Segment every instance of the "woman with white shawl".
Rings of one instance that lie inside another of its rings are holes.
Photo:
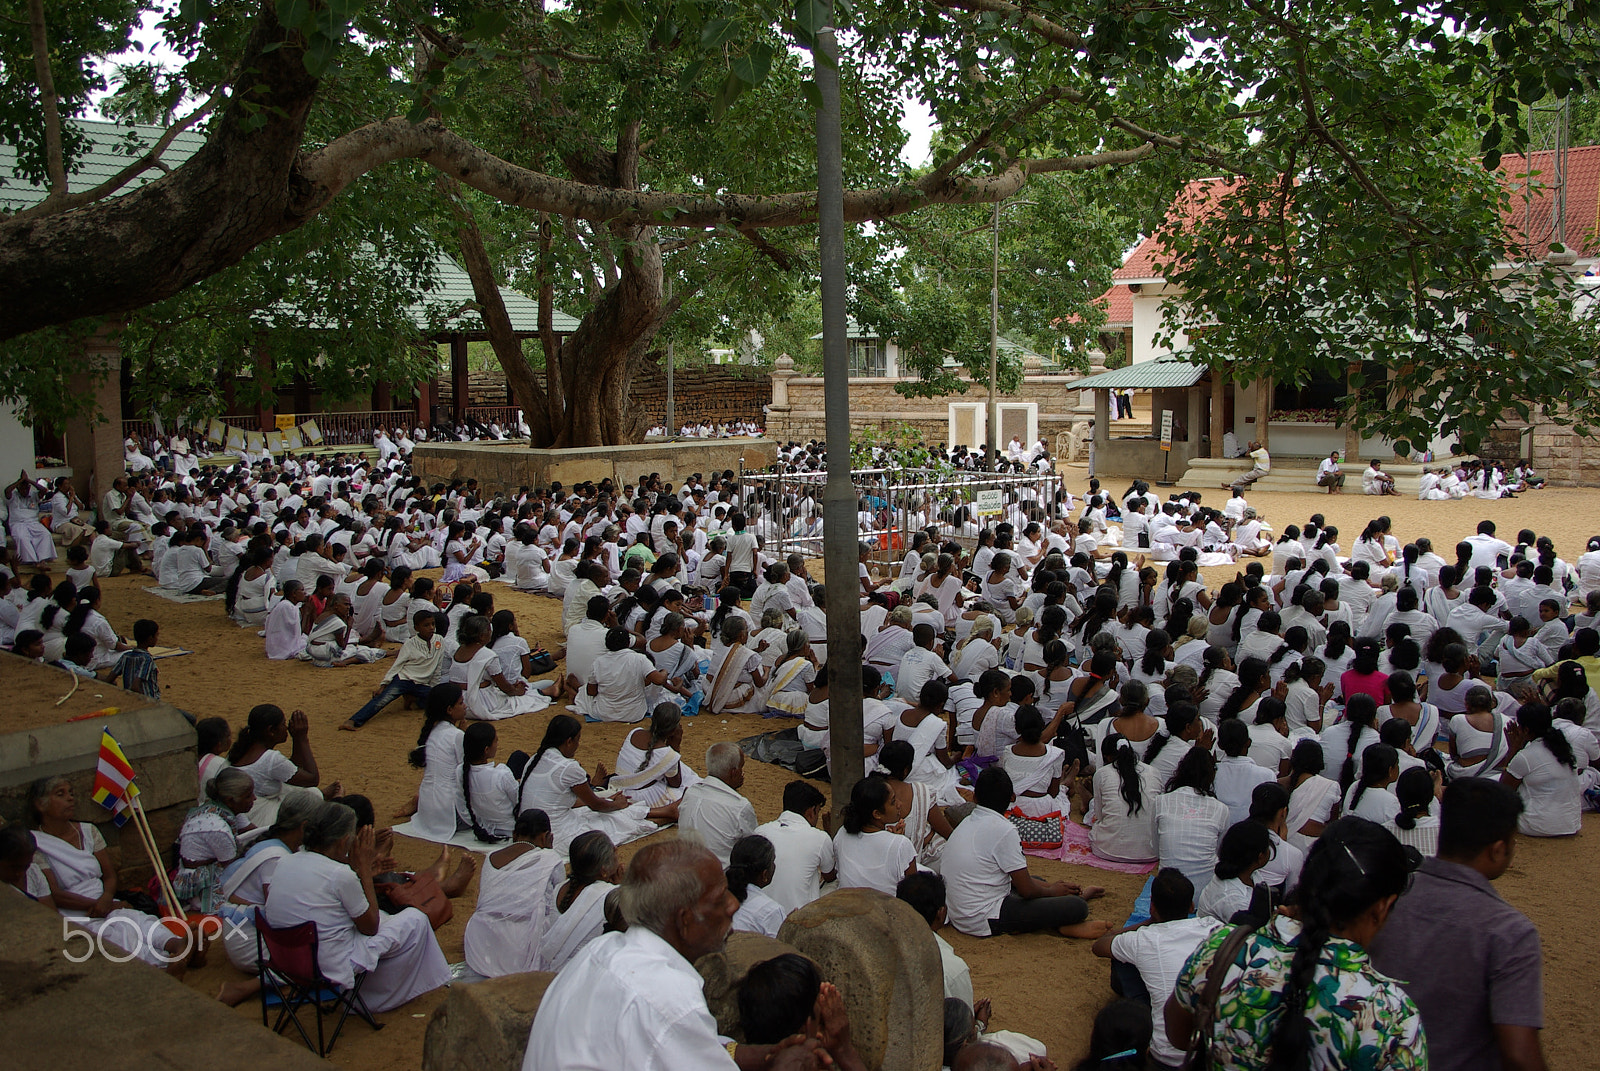
[[[953,829],[943,806],[936,801],[933,787],[925,782],[911,780],[910,776],[915,760],[915,754],[910,744],[904,741],[892,741],[878,753],[879,775],[885,775],[903,817],[898,831],[908,839],[916,850],[919,865],[936,869],[947,838]]]
[[[652,713],[649,725],[630,731],[624,738],[616,759],[616,773],[611,780],[611,786],[627,794],[629,798],[651,807],[681,799],[685,790],[701,778],[681,760],[682,730],[682,712],[669,700],[656,705]]]
[[[1290,771],[1284,781],[1284,787],[1291,791],[1286,825],[1289,843],[1307,852],[1326,824],[1332,821],[1341,805],[1341,789],[1337,781],[1323,776],[1324,756],[1318,739],[1310,738],[1300,740],[1292,752]]]
[[[760,713],[766,709],[767,701],[764,690],[767,680],[766,672],[762,667],[760,655],[747,646],[749,627],[745,619],[729,615],[723,621],[721,638],[725,646],[711,656],[709,707],[712,714],[745,713]]]
[[[461,642],[450,659],[447,671],[448,680],[463,687],[469,717],[481,720],[500,720],[545,709],[560,691],[559,683],[551,681],[509,683],[502,673],[499,654],[486,644],[490,634],[490,619],[474,613],[464,618],[456,630]]]
[[[464,953],[467,966],[485,978],[539,970],[539,951],[564,875],[561,857],[554,850],[549,818],[542,810],[530,809],[518,816],[512,844],[489,855],[481,872],[477,904],[464,932]]]
[[[181,967],[188,956],[173,957],[168,947],[181,951],[189,939],[169,933],[156,917],[136,910],[116,898],[116,870],[105,841],[93,824],[73,821],[77,807],[71,784],[63,775],[37,780],[29,790],[28,807],[35,821],[34,838],[39,854],[49,866],[40,865],[48,881],[51,898],[62,916],[77,926],[157,967]]]
[[[911,743],[915,760],[908,780],[929,785],[938,803],[959,803],[965,798],[960,791],[959,773],[953,767],[954,760],[960,753],[953,727],[946,719],[945,705],[948,699],[948,686],[940,680],[929,680],[923,687],[916,705],[906,707],[894,720],[890,732],[891,739]]]
[[[574,758],[581,741],[583,724],[567,714],[558,714],[550,720],[536,752],[523,763],[519,778],[519,811],[535,808],[542,810],[550,817],[556,851],[565,854],[577,836],[594,829],[604,833],[615,843],[623,843],[653,833],[658,825],[677,821],[677,802],[650,808],[620,792],[610,796],[600,796],[594,789],[613,780],[602,762],[591,777]],[[515,768],[518,756],[513,754],[510,765]]]
[[[795,717],[804,718],[818,671],[816,659],[811,650],[808,636],[802,628],[790,629],[785,638],[785,652],[773,669],[771,680],[767,688],[767,716]]]
[[[622,881],[623,868],[617,858],[614,845],[601,831],[589,831],[575,838],[571,845],[571,878],[556,890],[547,913],[546,927],[538,944],[538,970],[557,972],[603,931],[605,924],[605,902],[608,895]]]

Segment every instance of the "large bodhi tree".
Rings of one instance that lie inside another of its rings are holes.
[[[49,192],[39,206],[0,222],[0,339],[161,301],[235,263],[261,244],[303,226],[366,173],[409,158],[437,170],[452,204],[455,235],[480,283],[492,265],[477,216],[490,201],[523,212],[540,290],[555,292],[559,241],[590,242],[614,263],[580,327],[537,373],[497,346],[541,441],[581,446],[636,434],[625,410],[630,370],[682,297],[664,298],[662,256],[695,254],[683,277],[725,273],[739,258],[792,270],[783,234],[811,226],[817,205],[805,171],[806,55],[824,10],[815,0],[780,5],[748,0],[581,0],[558,10],[481,0],[408,4],[349,0],[186,0],[161,28],[188,61],[169,103],[204,122],[207,144],[186,163],[144,186],[68,193],[73,102],[50,67],[82,69],[88,46],[54,64],[36,47],[33,83],[10,72],[0,110]],[[851,145],[844,216],[858,223],[1012,196],[1041,174],[1116,168],[1163,158],[1188,174],[1235,173],[1252,220],[1283,172],[1344,205],[1345,218],[1365,228],[1366,285],[1405,295],[1394,307],[1492,332],[1503,318],[1539,319],[1522,300],[1462,307],[1428,268],[1465,266],[1435,248],[1466,233],[1493,247],[1495,223],[1474,204],[1456,213],[1435,172],[1380,168],[1385,142],[1461,160],[1517,143],[1519,105],[1592,84],[1599,64],[1586,0],[1415,2],[1182,0],[1154,7],[1120,0],[877,0],[842,14]],[[1193,301],[1233,316],[1238,350],[1271,333],[1293,305],[1251,301],[1243,289],[1271,273],[1272,261],[1224,234],[1185,253],[1185,263],[1239,267],[1187,279]],[[395,107],[326,138],[307,137],[307,118],[332,72],[363,64],[388,74]],[[920,95],[941,125],[941,151],[924,174],[896,170],[886,118],[901,93]],[[1479,425],[1496,418],[1522,385],[1501,383],[1456,399],[1444,422]],[[16,18],[37,42],[45,29],[43,0],[6,0]],[[1301,278],[1320,278],[1316,241],[1296,244]],[[1572,362],[1579,338],[1525,356],[1528,361]],[[1306,361],[1339,362],[1315,329]],[[1410,346],[1418,368],[1440,371],[1425,347]],[[132,17],[102,0],[107,19]],[[491,323],[495,298],[480,285]]]

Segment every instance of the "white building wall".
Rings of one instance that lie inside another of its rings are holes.
[[[0,406],[0,475],[0,485],[8,484],[16,479],[19,471],[25,470],[34,475],[35,459],[33,430],[31,424],[25,423],[16,409]]]
[[[1133,363],[1151,360],[1187,346],[1187,336],[1180,331],[1173,339],[1171,347],[1157,346],[1155,340],[1163,325],[1163,307],[1170,294],[1166,287],[1158,284],[1145,284],[1140,293],[1133,295],[1132,304],[1132,318],[1133,338],[1131,358]]]

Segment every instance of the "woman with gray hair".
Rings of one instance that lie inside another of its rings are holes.
[[[570,846],[570,879],[559,886],[547,910],[546,927],[538,945],[536,970],[558,971],[604,930],[606,899],[622,879],[623,871],[613,843],[602,831],[590,831],[575,837]]]
[[[178,868],[173,879],[173,888],[181,902],[180,909],[185,912],[214,913],[225,898],[221,891],[222,869],[241,855],[239,835],[253,828],[247,817],[255,802],[254,781],[248,772],[228,766],[206,783],[206,798],[187,813],[177,839]]]
[[[373,882],[378,858],[371,826],[357,832],[356,811],[338,802],[324,802],[305,824],[303,851],[282,860],[276,867],[262,912],[270,927],[287,928],[311,921],[317,926],[319,970],[328,981],[342,989],[353,985],[357,970],[367,972],[361,995],[372,1012],[389,1011],[449,982],[449,969],[425,913],[410,907],[390,916],[381,912]]]
[[[297,795],[284,799],[273,824],[237,859],[222,871],[220,886],[220,901],[215,912],[224,920],[223,946],[231,965],[252,977],[244,980],[225,982],[216,997],[225,1004],[235,1006],[259,993],[258,946],[254,917],[255,909],[264,904],[274,871],[280,862],[300,849],[307,821],[321,805],[321,800],[309,795]]]

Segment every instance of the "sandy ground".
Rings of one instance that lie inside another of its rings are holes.
[[[147,580],[123,577],[106,581],[105,613],[124,635],[137,617],[153,617],[162,623],[161,643],[189,647],[197,653],[159,664],[165,699],[200,716],[222,715],[239,727],[252,706],[263,701],[306,710],[323,778],[372,797],[382,817],[411,797],[418,779],[403,757],[415,743],[421,713],[393,706],[357,734],[334,729],[367,698],[385,671],[385,665],[323,670],[304,663],[268,663],[256,634],[225,621],[220,603],[175,604],[138,590]],[[1600,944],[1580,890],[1600,887],[1600,852],[1584,834],[1569,841],[1522,841],[1514,868],[1497,883],[1501,894],[1536,921],[1545,942],[1546,1053],[1557,1071],[1578,1071],[1596,1066],[1585,1040],[1597,1022],[1600,993],[1593,971]],[[1104,963],[1091,957],[1087,944],[1041,935],[976,940],[945,932],[971,966],[976,993],[994,1000],[994,1026],[1022,1031],[1046,1042],[1052,1057],[1065,1066],[1085,1053],[1093,1013],[1111,997]],[[1301,523],[1315,511],[1340,527],[1347,547],[1369,517],[1386,512],[1402,542],[1427,534],[1444,555],[1484,517],[1493,518],[1507,537],[1525,526],[1552,537],[1564,559],[1575,560],[1587,538],[1600,529],[1600,490],[1553,489],[1506,501],[1426,503],[1393,497],[1380,501],[1356,495],[1258,493],[1252,500],[1274,524]],[[361,1023],[349,1023],[332,1059],[336,1065],[362,1071],[417,1065],[427,1017],[442,998],[442,991],[382,1017],[387,1028],[375,1034]],[[1038,874],[1107,887],[1108,898],[1093,905],[1093,918],[1123,919],[1143,879],[1092,869],[1036,860]],[[529,643],[558,647],[558,603],[491,584],[498,608],[512,608]],[[697,765],[707,745],[776,727],[752,716],[725,720],[702,716],[690,722],[684,751]],[[746,789],[762,822],[777,817],[782,786],[793,776],[778,767],[750,764]],[[613,765],[624,727],[588,725],[578,757],[585,766]],[[500,754],[535,748],[549,715],[539,714],[500,723]],[[439,936],[448,958],[461,959],[463,930],[475,898],[475,884]],[[217,954],[212,965],[191,974],[187,983],[209,994],[238,974]],[[421,867],[437,856],[436,847],[400,838],[395,852],[403,866]],[[1069,488],[1084,488],[1082,467],[1067,470]],[[253,1001],[237,1010],[242,1016],[260,1016]],[[1207,581],[1214,586],[1232,572],[1218,569]],[[111,703],[116,689],[99,689]],[[1586,816],[1586,833],[1599,828]]]

